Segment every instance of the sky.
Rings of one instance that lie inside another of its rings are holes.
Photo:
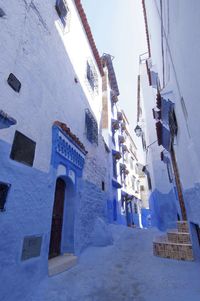
[[[82,4],[86,14],[100,55],[104,53],[108,53],[115,57],[114,58],[113,62],[120,92],[119,101],[119,105],[125,112],[129,120],[131,133],[133,131],[136,125],[137,81],[139,66],[139,55],[147,51],[146,40],[141,0],[82,0]]]

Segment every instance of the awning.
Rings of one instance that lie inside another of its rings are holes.
[[[171,147],[172,141],[170,132],[160,121],[156,123],[156,128],[158,143],[158,145],[162,145],[165,149],[169,151],[171,150]]]
[[[122,112],[118,111],[117,113],[117,117],[120,122],[123,118]]]
[[[125,137],[123,135],[119,135],[119,143],[121,143],[121,144],[125,142]]]
[[[116,160],[118,160],[122,157],[120,152],[116,150],[113,149],[112,152],[113,157],[114,156]]]
[[[122,188],[122,186],[117,180],[113,179],[112,180],[112,185],[113,187],[118,189]]]
[[[16,124],[17,122],[16,120],[7,114],[2,110],[0,110],[0,129],[8,128],[9,127]]]
[[[112,127],[114,130],[118,130],[120,126],[119,123],[119,121],[115,119],[112,119]]]
[[[123,152],[127,152],[128,150],[127,146],[124,144],[122,146],[122,150]]]
[[[130,201],[134,199],[135,198],[134,195],[131,195],[126,192],[122,190],[121,192],[121,196],[127,201]]]

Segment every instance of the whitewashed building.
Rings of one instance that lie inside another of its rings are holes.
[[[42,279],[48,275],[48,268],[51,269],[49,258],[62,256],[64,254],[71,254],[72,261],[77,259],[72,255],[77,255],[95,239],[93,232],[99,221],[106,220],[108,192],[109,188],[107,166],[108,154],[101,133],[102,89],[102,81],[103,71],[100,58],[96,47],[80,0],[56,0],[46,1],[12,0],[8,2],[0,0],[0,51],[1,55],[0,66],[1,107],[0,116],[0,219],[1,244],[0,249],[1,282],[0,299],[8,301],[26,298],[30,289],[34,290]]]
[[[136,166],[138,162],[137,155],[137,149],[129,130],[129,123],[123,110],[120,109],[119,102],[119,89],[113,63],[113,57],[109,54],[103,54],[102,59],[104,72],[103,81],[103,100],[102,123],[102,131],[106,145],[109,151],[109,163],[110,169],[109,179],[110,186],[108,204],[108,213],[109,221],[127,225],[130,226],[141,226],[141,212],[142,202],[140,192],[140,184],[139,175],[137,172]]]
[[[154,113],[159,144],[163,146],[163,150],[161,154],[161,158],[164,167],[171,166],[172,174],[172,181],[177,192],[177,198],[179,202],[174,202],[173,209],[170,219],[174,218],[188,221],[192,235],[193,250],[196,256],[199,257],[199,246],[200,204],[199,200],[200,182],[200,146],[199,131],[200,127],[199,114],[199,64],[198,60],[199,48],[199,27],[200,21],[199,16],[200,2],[195,0],[189,1],[185,0],[165,1],[142,0],[147,37],[148,51],[147,70],[151,83],[156,79],[157,90],[157,100],[154,95],[154,102],[152,108],[155,108]],[[160,208],[160,219],[163,215],[171,207],[173,202],[169,200],[164,208]]]

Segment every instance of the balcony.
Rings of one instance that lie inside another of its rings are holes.
[[[112,152],[113,157],[117,160],[121,159],[122,156],[120,152],[113,149]]]
[[[111,90],[110,95],[110,97],[113,103],[117,103],[118,102],[118,98],[115,92],[116,91]]]
[[[119,129],[120,125],[119,126],[119,121],[115,119],[112,119],[112,129],[115,131]]]
[[[117,180],[113,178],[112,181],[112,186],[117,189],[121,189],[122,187],[122,186]]]
[[[128,152],[128,147],[124,144],[122,144],[122,151],[123,153]]]
[[[120,145],[121,143],[122,145],[125,141],[125,139],[124,135],[119,135],[118,137]]]
[[[129,174],[129,171],[126,165],[127,164],[121,163],[120,166],[120,173],[124,173],[125,175]]]
[[[123,120],[123,116],[122,112],[118,111],[117,113],[117,117],[118,121],[122,121]]]
[[[126,128],[126,123],[124,121],[122,124],[121,122],[121,127],[122,131],[124,131],[128,128]]]

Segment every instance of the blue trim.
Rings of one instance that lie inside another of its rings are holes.
[[[67,175],[70,169],[74,171],[76,176],[82,176],[82,172],[85,160],[85,155],[82,149],[80,149],[80,148],[63,130],[56,126],[53,126],[52,131],[52,154],[51,163],[55,169],[56,168],[57,168],[59,164],[60,164],[64,165],[67,169]]]

